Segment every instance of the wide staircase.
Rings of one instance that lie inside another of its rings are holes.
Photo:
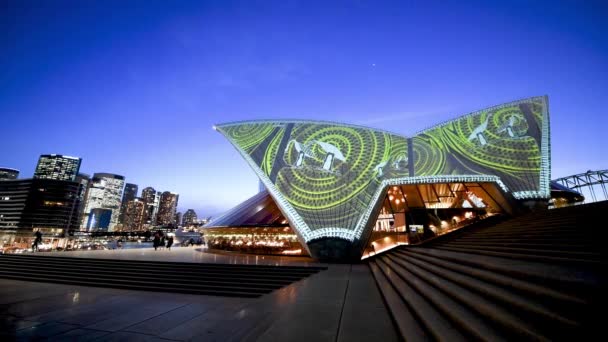
[[[136,290],[208,295],[247,297],[258,297],[316,273],[327,268],[320,267],[274,266],[162,262],[97,259],[31,255],[4,254],[0,256],[0,278],[90,286]]]
[[[606,335],[601,328],[605,308],[606,270],[607,263],[606,253],[602,248],[608,202],[600,202],[587,205],[535,212],[487,226],[465,228],[450,236],[444,236],[419,246],[403,246],[369,259],[369,264],[398,330],[405,340],[436,340],[447,341],[470,340],[563,340],[600,338]]]

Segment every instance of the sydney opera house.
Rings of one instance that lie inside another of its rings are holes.
[[[221,124],[213,127],[229,140],[261,180],[263,191],[213,220],[205,228],[208,242],[213,243],[216,236],[233,236],[222,243],[250,247],[250,251],[263,253],[263,245],[284,245],[283,254],[295,253],[307,254],[320,260],[355,260],[382,249],[401,244],[414,243],[498,214],[513,215],[539,207],[546,207],[551,196],[550,175],[550,138],[548,100],[545,95],[516,101],[477,111],[436,125],[409,137],[373,128],[330,122],[291,120],[250,121]],[[263,243],[254,236],[265,236],[269,237]]]

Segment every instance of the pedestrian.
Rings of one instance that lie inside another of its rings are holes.
[[[36,231],[34,235],[35,235],[35,239],[32,246],[32,251],[39,251],[39,247],[38,246],[42,241],[42,235],[40,231]]]
[[[163,248],[165,248],[165,236],[163,235],[161,235],[160,244],[159,246]]]
[[[167,240],[167,244],[166,246],[168,250],[170,250],[172,245],[174,241],[174,240],[173,236],[169,236]]]
[[[189,243],[190,241],[190,246],[193,246],[195,242],[194,239],[195,238],[190,238]]]
[[[153,246],[156,251],[160,244],[160,235],[157,233],[155,233],[153,241]]]

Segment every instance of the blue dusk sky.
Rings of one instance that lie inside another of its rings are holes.
[[[127,182],[180,193],[179,210],[194,208],[200,216],[216,215],[254,194],[258,188],[258,179],[226,139],[212,129],[213,124],[240,120],[284,118],[329,120],[370,126],[408,135],[441,121],[497,104],[532,96],[549,94],[551,123],[552,178],[608,167],[606,102],[608,98],[608,4],[604,1],[249,1],[186,1],[0,0],[0,166],[18,168],[23,178],[32,176],[39,154],[54,153],[83,157],[82,173],[109,172],[125,175]]]

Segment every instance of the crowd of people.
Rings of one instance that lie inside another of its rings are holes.
[[[174,244],[174,238],[173,234],[168,234],[159,229],[156,232],[152,232],[148,231],[148,236],[146,236],[145,241],[149,241],[152,240],[152,244],[155,250],[166,248],[169,251]],[[87,250],[96,249],[122,249],[124,245],[123,237],[116,239],[109,239],[107,243],[103,242],[99,243],[99,246],[104,248],[93,248],[93,243],[84,245],[89,246]],[[43,243],[42,233],[39,231],[34,232],[34,238],[31,245],[32,251],[36,252],[39,251]],[[202,238],[195,239],[195,237],[181,241],[181,246],[194,246],[196,245],[200,246],[206,244]],[[70,244],[65,247],[65,250],[75,250],[74,246]],[[64,250],[63,247],[57,247],[57,250]]]
[[[165,239],[165,234],[160,230],[158,230],[154,235],[153,242],[153,246],[156,251],[160,246],[160,248],[164,248],[166,247],[169,251],[170,250],[172,245],[173,245],[174,240],[173,236],[169,236]]]

